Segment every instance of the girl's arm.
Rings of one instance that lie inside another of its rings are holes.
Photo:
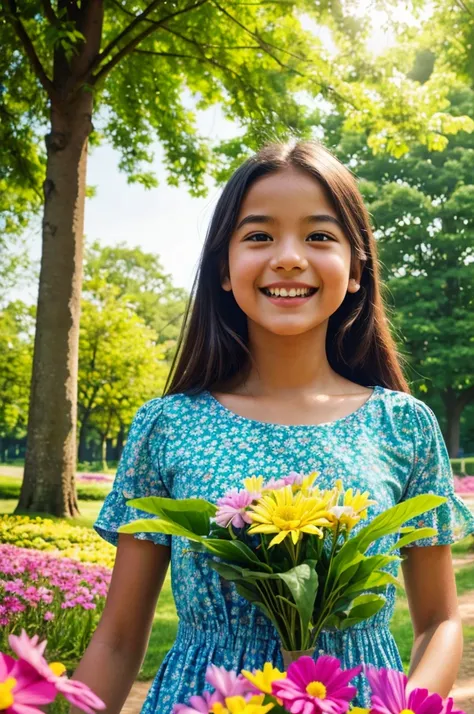
[[[410,667],[408,688],[423,687],[444,697],[448,696],[455,681],[462,656],[463,642],[462,625],[458,608],[456,586],[452,562],[450,545],[442,546],[414,547],[405,549],[403,553],[406,558],[403,562],[402,568],[414,632],[414,639]]]
[[[144,540],[139,540],[128,534],[120,534],[115,562],[105,607],[99,623],[73,677],[87,684],[107,705],[105,714],[119,714],[132,686],[146,653],[157,600],[167,571],[170,557],[170,548]],[[80,710],[72,706],[70,714],[79,714]]]

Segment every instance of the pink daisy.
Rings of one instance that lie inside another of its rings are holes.
[[[8,655],[0,653],[0,709],[7,714],[43,714],[42,710],[36,707],[52,703],[57,695],[56,687],[40,677],[34,668],[24,661],[17,661]]]
[[[206,676],[207,682],[213,686],[218,694],[222,697],[222,704],[225,697],[244,696],[253,690],[252,686],[248,680],[241,674],[237,674],[233,671],[228,671],[223,667],[219,667],[212,664],[207,667]]]
[[[220,526],[226,528],[231,524],[236,528],[242,528],[246,523],[249,524],[252,522],[250,517],[245,510],[250,505],[256,496],[244,489],[242,490],[232,489],[221,498],[217,500],[218,509],[215,518],[216,523]]]
[[[218,702],[223,703],[223,700],[217,692],[211,694],[208,692],[204,692],[202,696],[192,696],[190,699],[188,704],[176,704],[173,708],[173,714],[208,714],[211,710],[214,703]]]
[[[322,655],[315,662],[310,656],[303,656],[289,666],[286,679],[278,680],[272,683],[272,694],[283,701],[283,706],[292,714],[343,714],[348,710],[350,702],[357,693],[356,687],[348,685],[349,681],[361,671],[361,666],[348,670],[342,670],[338,659],[328,655]]]
[[[79,681],[55,674],[43,655],[46,645],[46,640],[40,643],[36,634],[30,639],[23,628],[20,636],[9,634],[9,643],[11,648],[19,658],[35,670],[38,676],[54,686],[56,691],[60,693],[72,704],[89,714],[95,714],[95,710],[101,710],[106,708],[105,703],[91,691],[87,685]]]
[[[409,710],[417,714],[463,714],[458,711],[453,711],[453,700],[449,698],[445,700],[438,694],[430,694],[427,689],[417,688],[407,694],[406,689],[408,680],[404,672],[382,668],[366,667],[365,672],[372,690],[371,705],[371,714],[399,714],[404,710]]]

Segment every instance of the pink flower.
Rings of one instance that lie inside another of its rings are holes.
[[[221,701],[228,697],[240,696],[244,696],[253,690],[252,686],[248,680],[240,674],[237,675],[234,671],[228,671],[223,667],[219,667],[212,664],[207,667],[206,676],[207,682],[212,685],[221,697]]]
[[[55,617],[54,613],[53,613],[50,611],[46,611],[44,615],[44,621],[50,621],[54,619]]]
[[[264,484],[263,488],[265,491],[272,490],[276,490],[284,487],[286,484],[284,479],[276,479],[272,477],[265,483]]]
[[[214,703],[218,702],[223,703],[223,700],[217,692],[211,694],[208,692],[204,692],[202,696],[192,696],[190,699],[188,704],[176,704],[173,708],[173,714],[207,714],[211,710]]]
[[[405,674],[399,671],[382,668],[378,670],[373,667],[366,667],[365,672],[372,690],[371,705],[371,714],[399,714],[404,710],[410,710],[416,714],[463,714],[453,710],[453,700],[449,698],[445,700],[438,694],[429,694],[428,689],[416,688],[407,694],[406,689],[408,680]]]
[[[250,517],[245,510],[251,504],[256,496],[244,489],[240,490],[232,489],[221,498],[217,500],[218,509],[215,518],[216,523],[220,526],[226,528],[231,524],[236,528],[242,528],[246,523],[250,524],[252,522]]]
[[[348,710],[350,702],[357,692],[356,686],[348,686],[349,681],[361,671],[361,666],[345,671],[340,668],[340,662],[337,658],[327,655],[322,655],[315,662],[310,656],[303,656],[289,666],[286,679],[277,680],[272,683],[272,694],[283,701],[283,706],[292,714],[343,714]]]
[[[301,485],[302,482],[305,476],[303,473],[298,473],[293,471],[287,476],[282,478],[285,485]]]
[[[43,714],[37,706],[48,704],[55,700],[57,692],[55,686],[40,677],[34,668],[24,661],[17,661],[6,654],[0,653],[0,709],[7,714]]]
[[[43,655],[46,645],[46,640],[38,644],[38,635],[34,635],[31,640],[23,629],[20,636],[9,635],[9,643],[11,648],[20,659],[29,664],[31,668],[35,670],[38,676],[42,678],[54,686],[56,691],[61,693],[72,704],[90,714],[94,714],[94,709],[106,709],[106,704],[92,692],[87,685],[77,680],[69,679],[65,676],[58,676],[49,665]]]

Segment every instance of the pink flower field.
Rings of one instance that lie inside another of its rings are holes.
[[[7,634],[25,630],[48,638],[48,648],[51,653],[67,653],[66,659],[71,661],[81,656],[96,626],[104,605],[112,572],[107,567],[84,563],[45,552],[8,545],[0,545],[0,651],[8,651]]]
[[[461,494],[470,495],[474,496],[474,476],[462,476],[464,477],[455,476],[454,479],[455,489],[456,493]]]

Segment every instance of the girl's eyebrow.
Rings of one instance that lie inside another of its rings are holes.
[[[271,223],[276,220],[270,216],[261,214],[249,214],[240,221],[235,230],[239,230],[243,226],[248,223],[258,223],[260,224]],[[329,222],[334,224],[344,231],[344,227],[338,219],[328,214],[315,214],[306,217],[303,221],[310,222]]]
[[[312,215],[308,216],[305,220],[309,222],[329,222],[334,224],[338,226],[342,231],[344,228],[340,221],[335,217],[328,214],[318,214],[316,215]]]
[[[271,216],[263,215],[249,214],[240,221],[235,230],[239,230],[242,226],[248,223],[259,223],[261,224],[274,222],[274,220]]]

